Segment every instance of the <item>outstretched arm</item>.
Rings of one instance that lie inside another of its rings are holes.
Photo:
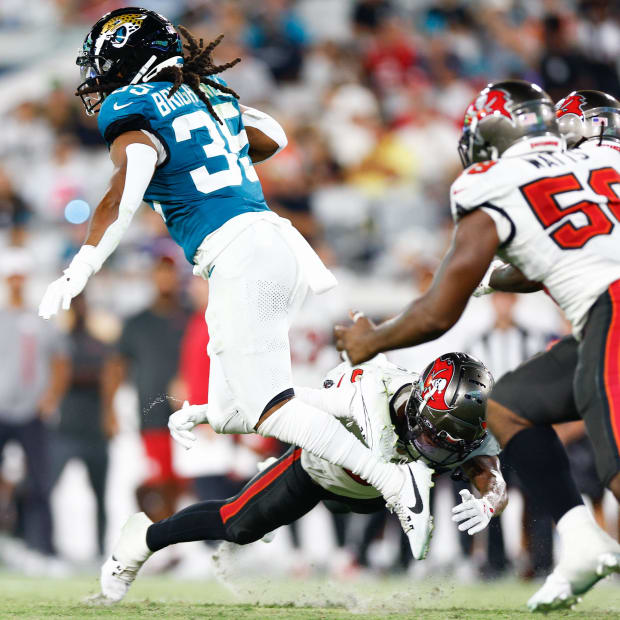
[[[495,456],[477,456],[465,462],[462,466],[463,470],[479,493],[481,498],[476,498],[467,490],[460,491],[462,502],[453,508],[453,521],[459,523],[459,531],[467,531],[471,536],[486,528],[491,518],[500,515],[508,503],[508,498],[506,490],[506,484],[501,473],[499,459]]]
[[[379,352],[416,345],[437,338],[447,331],[457,322],[465,308],[470,297],[487,270],[498,248],[499,240],[494,222],[484,211],[477,210],[463,218],[456,228],[452,244],[441,265],[428,292],[413,302],[398,316],[374,327],[366,317],[361,316],[349,327],[335,326],[335,339],[338,350],[346,351],[352,364],[358,364],[371,358]]]
[[[110,156],[115,167],[108,190],[96,208],[91,221],[88,235],[84,245],[96,247],[98,268],[115,249],[141,203],[145,192],[152,178],[157,160],[157,151],[148,137],[140,131],[130,131],[119,136],[111,145]]]
[[[92,218],[88,235],[85,243],[64,272],[63,276],[49,285],[39,307],[39,314],[47,320],[61,309],[69,309],[71,300],[83,290],[89,278],[100,269],[103,263],[116,248],[141,203],[154,172],[157,160],[157,151],[146,135],[138,131],[130,131],[116,138],[110,149],[110,155],[115,167],[108,190],[96,208]]]

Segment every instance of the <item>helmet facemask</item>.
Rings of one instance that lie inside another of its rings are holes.
[[[91,116],[95,114],[103,102],[107,94],[105,86],[106,82],[110,82],[109,77],[109,73],[113,63],[102,56],[92,55],[84,51],[77,56],[76,63],[80,68],[80,74],[81,82],[77,88],[76,93],[81,99],[87,115]]]
[[[397,446],[400,452],[415,460],[420,458],[432,467],[451,468],[462,462],[485,441],[487,435],[485,418],[487,401],[494,384],[492,375],[482,362],[464,353],[452,352],[443,355],[431,362],[412,384],[405,386],[395,394],[390,404],[390,414],[398,439]],[[407,387],[409,392],[401,392]]]
[[[495,161],[510,147],[520,141],[543,136],[560,137],[553,104],[549,97],[540,88],[517,80],[488,85],[468,107],[464,117],[462,133],[459,143],[458,149],[462,164],[465,168],[475,163],[486,161]]]
[[[419,383],[414,388],[407,404],[405,414],[408,426],[408,431],[402,445],[410,456],[415,459],[421,458],[431,466],[440,467],[449,467],[465,460],[467,456],[481,445],[486,437],[486,431],[479,437],[470,441],[451,435],[446,429],[438,429],[429,418],[425,415],[424,411],[438,386],[432,386],[423,398]]]

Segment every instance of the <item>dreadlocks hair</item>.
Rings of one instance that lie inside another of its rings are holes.
[[[189,53],[183,57],[184,62],[182,66],[177,65],[163,68],[155,76],[160,81],[171,81],[173,85],[166,97],[171,98],[177,91],[183,83],[188,84],[199,98],[206,106],[210,114],[219,124],[223,124],[200,85],[204,84],[239,99],[239,95],[232,89],[212,80],[208,77],[222,72],[236,65],[242,59],[238,58],[221,65],[213,65],[212,52],[222,40],[225,35],[221,34],[212,41],[205,47],[203,38],[198,40],[183,26],[178,26],[179,31],[188,42],[183,46]],[[127,84],[119,82],[102,85],[95,85],[77,90],[75,94],[79,96],[91,93],[108,93]]]
[[[155,75],[159,81],[170,81],[174,84],[167,95],[168,99],[173,96],[183,83],[187,83],[206,106],[210,114],[221,124],[224,124],[215,111],[204,91],[200,86],[204,84],[235,97],[239,100],[239,95],[232,89],[213,80],[208,77],[222,72],[236,65],[242,59],[238,58],[221,65],[213,65],[212,53],[215,48],[222,41],[224,34],[220,35],[205,47],[202,37],[198,42],[185,26],[178,26],[179,31],[188,42],[183,47],[190,53],[184,56],[184,64],[164,68]]]

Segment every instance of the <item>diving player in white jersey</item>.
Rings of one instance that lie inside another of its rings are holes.
[[[521,271],[527,281],[541,283],[571,321],[574,335],[580,342],[574,392],[578,414],[594,432],[599,476],[620,499],[620,152],[606,148],[565,150],[552,101],[538,86],[513,79],[488,85],[467,109],[459,149],[467,167],[451,187],[451,205],[456,227],[453,243],[440,268],[431,289],[397,317],[376,327],[358,312],[353,326],[334,328],[338,349],[346,350],[353,363],[359,363],[381,351],[422,343],[441,335],[455,323],[496,255]],[[506,444],[505,457],[521,459],[521,470],[534,485],[549,490],[538,497],[550,514],[556,515],[562,550],[559,566],[551,576],[545,599],[533,597],[529,608],[539,611],[572,605],[603,576],[620,570],[620,545],[598,528],[582,502],[562,493],[571,479],[563,449],[552,429],[533,427],[517,434]],[[491,430],[501,434],[503,423],[490,417]]]
[[[493,384],[492,375],[481,362],[463,353],[448,353],[431,362],[420,376],[387,362],[383,354],[355,368],[344,362],[330,372],[319,389],[296,387],[297,397],[328,412],[384,462],[425,462],[439,473],[461,468],[481,496],[477,499],[467,490],[461,491],[462,502],[454,508],[452,520],[471,535],[484,530],[492,517],[500,515],[507,502],[506,488],[499,466],[497,442],[486,430],[485,415],[486,401]],[[110,574],[102,582],[102,593],[110,600],[119,600],[125,595],[141,564],[154,552],[172,544],[196,540],[225,540],[240,544],[246,544],[260,539],[268,533],[303,516],[323,500],[338,504],[345,511],[368,513],[384,509],[385,503],[380,492],[349,471],[293,445],[288,452],[264,469],[235,497],[195,504],[160,522],[151,524],[143,513],[136,514],[128,521],[112,554],[138,566],[131,576]],[[169,425],[173,437],[188,449],[196,438],[190,430],[208,419],[209,405],[192,405],[171,415]],[[428,498],[419,494],[412,509],[416,512],[430,514]],[[143,532],[140,539],[135,534],[135,528]]]
[[[308,290],[318,294],[333,287],[337,282],[299,232],[268,209],[254,166],[286,146],[286,136],[277,122],[264,113],[239,106],[238,97],[217,75],[240,60],[216,66],[211,56],[221,37],[205,46],[181,27],[187,42],[184,47],[174,26],[159,13],[130,6],[104,15],[87,34],[77,61],[84,80],[77,90],[88,114],[98,114],[98,124],[116,167],[108,191],[95,210],[86,241],[62,276],[48,287],[38,310],[46,320],[68,306],[117,246],[143,199],[163,218],[173,239],[181,246],[196,275],[210,280],[210,299],[206,315],[210,336],[209,404],[228,433],[260,433],[300,447],[335,464],[346,467],[381,491],[388,507],[398,516],[416,557],[420,557],[430,535],[430,520],[408,509],[415,504],[415,489],[428,494],[431,469],[420,464],[404,465],[383,462],[329,414],[294,397],[288,329]],[[133,568],[112,557],[103,567],[103,574],[131,572]]]

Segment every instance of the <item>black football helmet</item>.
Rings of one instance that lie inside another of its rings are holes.
[[[165,67],[183,63],[181,39],[172,24],[164,17],[150,10],[134,7],[129,7],[111,11],[98,20],[86,37],[82,49],[77,58],[76,63],[80,68],[82,83],[78,86],[76,94],[81,97],[87,114],[91,115],[96,112],[107,94],[124,85],[148,82],[160,70]]]
[[[413,387],[403,414],[391,409],[392,420],[399,438],[398,446],[414,459],[421,458],[433,467],[450,467],[462,461],[483,443],[487,435],[486,424],[486,404],[494,384],[492,375],[482,362],[464,353],[453,352],[442,355],[429,364]]]
[[[555,115],[554,105],[548,94],[537,85],[521,80],[506,80],[489,84],[477,96],[466,110],[458,150],[463,166],[467,167],[476,162],[498,159],[506,150],[517,142],[535,137],[548,136],[559,140],[560,134]]]
[[[575,148],[588,139],[597,138],[601,141],[606,138],[615,141],[620,147],[620,101],[610,95],[600,91],[592,90],[578,90],[572,92],[556,104],[556,113],[560,130],[569,148]]]

